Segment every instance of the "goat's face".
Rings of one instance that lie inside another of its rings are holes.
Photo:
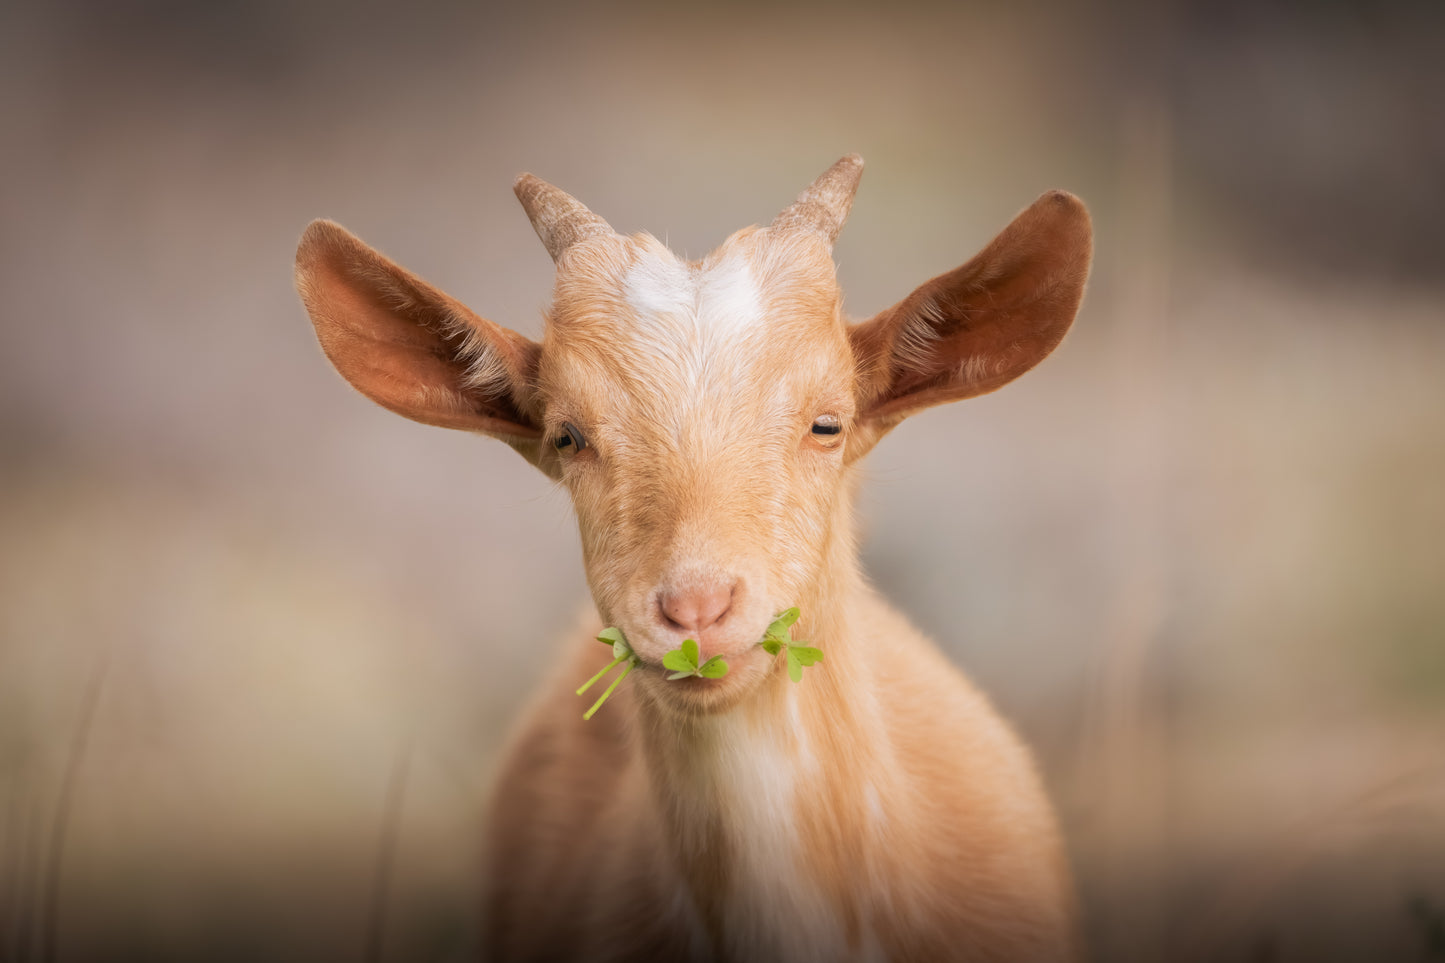
[[[1080,201],[1059,191],[1044,195],[967,264],[927,282],[898,304],[860,325],[844,325],[830,252],[861,175],[861,160],[849,156],[824,173],[766,228],[740,231],[700,264],[680,261],[651,236],[620,237],[574,198],[527,174],[516,190],[558,269],[552,314],[541,345],[474,314],[328,221],[313,222],[297,251],[297,285],[327,356],[357,389],[393,411],[425,423],[484,432],[502,439],[569,490],[578,515],[588,578],[603,620],[621,628],[644,661],[644,692],[664,705],[692,712],[736,704],[776,667],[755,644],[780,610],[834,595],[819,584],[853,562],[846,510],[847,467],[904,416],[923,407],[992,391],[1035,365],[1061,340],[1079,305],[1092,251],[1089,219]],[[724,655],[731,667],[724,679],[662,681],[661,657],[689,637],[698,641],[702,656]]]
[[[844,444],[855,415],[854,363],[827,243],[816,235],[757,230],[740,231],[703,262],[682,262],[651,236],[595,238],[573,246],[559,259],[556,292],[538,367],[538,398],[549,469],[571,493],[579,521],[587,576],[604,622],[620,627],[655,679],[663,656],[687,638],[697,639],[704,658],[722,654],[731,666],[726,678],[654,686],[663,697],[707,706],[731,702],[762,676],[770,662],[757,644],[774,615],[810,595],[837,518],[844,480]]]

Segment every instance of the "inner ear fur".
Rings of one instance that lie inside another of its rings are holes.
[[[1058,345],[1072,322],[1081,301],[1091,259],[1092,235],[1089,214],[1080,200],[1067,192],[1052,190],[1026,209],[977,255],[962,266],[926,282],[898,304],[849,329],[859,375],[858,400],[862,420],[883,432],[916,409],[991,392],[1032,368]]]
[[[316,220],[304,232],[296,255],[296,285],[325,354],[341,375],[366,397],[394,412],[425,424],[483,432],[504,439],[535,460],[535,444],[542,434],[528,402],[541,348],[524,336],[479,317],[463,305],[384,257],[334,222]]]

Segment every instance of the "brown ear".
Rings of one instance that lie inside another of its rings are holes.
[[[502,438],[534,462],[541,433],[531,412],[530,392],[540,348],[521,335],[486,320],[392,262],[335,223],[318,219],[310,224],[299,243],[296,260],[296,286],[316,330],[321,347],[336,369],[361,393],[394,412],[425,424],[478,431]]]
[[[900,303],[849,330],[859,374],[858,403],[866,438],[875,439],[916,409],[991,392],[1032,368],[1055,348],[1071,324],[1081,300],[1091,258],[1091,225],[1085,206],[1071,194],[1055,190],[1042,196],[969,262],[922,285]]]

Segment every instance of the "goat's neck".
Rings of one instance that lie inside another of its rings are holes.
[[[828,892],[829,882],[848,876],[847,867],[832,864],[856,857],[873,787],[849,776],[876,766],[886,751],[873,742],[883,727],[863,663],[867,639],[859,637],[853,612],[869,594],[859,568],[850,526],[841,524],[828,545],[821,577],[799,605],[805,615],[795,635],[819,646],[826,656],[823,664],[806,670],[802,683],[794,684],[783,671],[774,671],[758,692],[729,712],[686,718],[666,715],[659,706],[641,704],[640,728],[652,795],[670,847],[715,945],[736,944],[729,920],[757,920],[772,912],[831,919],[856,932],[858,920],[836,918],[850,904],[845,894]],[[765,940],[754,948],[763,953],[782,948]]]

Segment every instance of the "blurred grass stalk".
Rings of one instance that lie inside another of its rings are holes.
[[[36,805],[33,792],[26,787],[13,786],[4,801],[3,823],[0,827],[0,963],[20,963],[29,959],[34,943],[35,898],[39,859]]]
[[[109,665],[108,654],[102,650],[86,687],[80,709],[81,714],[67,756],[54,814],[46,857],[40,913],[40,963],[51,963],[58,958],[60,887],[66,839],[79,785],[79,774],[86,755]]]
[[[47,826],[35,793],[17,785],[4,801],[3,823],[0,827],[0,963],[26,963],[31,960],[52,963],[59,958],[62,883],[68,834],[80,787],[80,776],[91,740],[109,666],[108,652],[101,651],[86,683],[78,709],[79,715],[62,762],[63,768]]]
[[[366,963],[379,963],[384,958],[387,934],[388,912],[392,892],[401,831],[402,818],[415,744],[415,732],[410,730],[402,739],[397,749],[386,793],[377,843],[377,857],[363,958]]]
[[[1105,632],[1085,722],[1081,759],[1087,810],[1098,819],[1090,861],[1097,883],[1097,913],[1102,929],[1094,934],[1100,957],[1128,963],[1165,959],[1165,909],[1161,881],[1166,848],[1164,770],[1167,737],[1150,671],[1168,602],[1168,550],[1164,543],[1167,415],[1164,387],[1169,377],[1167,333],[1170,311],[1173,134],[1170,107],[1158,84],[1139,84],[1119,123],[1121,144],[1119,235],[1105,240],[1130,269],[1120,273],[1113,309],[1113,388],[1114,449],[1109,454],[1113,478],[1113,522],[1120,547],[1117,593],[1103,624]]]

